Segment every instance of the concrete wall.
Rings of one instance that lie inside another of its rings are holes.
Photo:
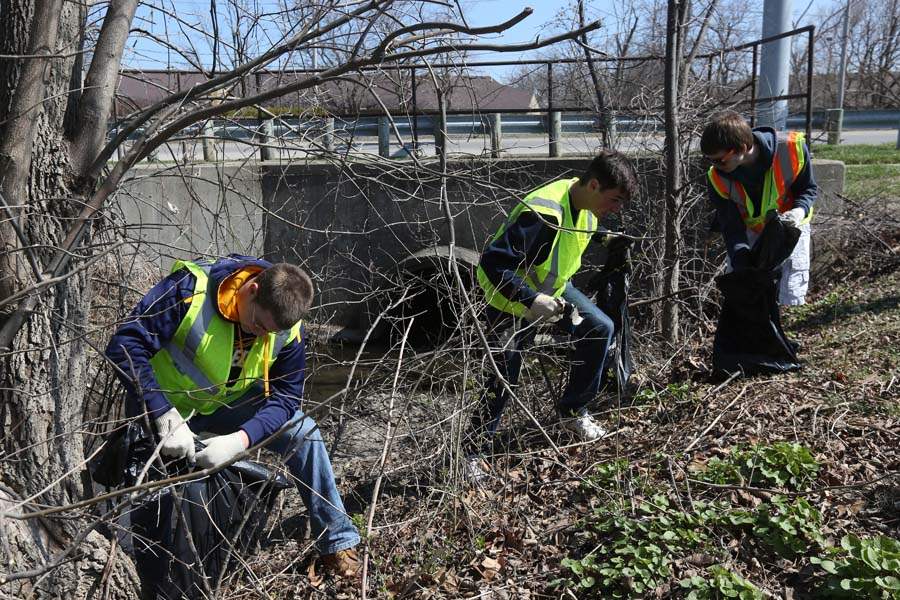
[[[131,171],[131,177],[119,188],[112,208],[126,224],[126,236],[132,240],[140,253],[158,263],[161,269],[168,270],[175,259],[203,256],[217,256],[232,252],[261,255],[264,247],[262,179],[256,164],[248,166],[227,166],[210,164],[164,167],[145,163]]]
[[[316,321],[351,327],[365,326],[364,313],[372,291],[383,287],[399,261],[427,247],[450,244],[450,228],[440,199],[436,164],[433,160],[418,168],[406,160],[385,164],[300,164],[250,163],[240,166],[201,165],[162,171],[151,166],[140,167],[118,194],[118,205],[137,242],[166,270],[174,258],[235,252],[262,255],[273,260],[299,263],[313,274],[320,291]],[[449,166],[448,201],[453,219],[456,245],[478,251],[499,225],[515,199],[544,182],[560,177],[576,176],[586,163],[584,158],[452,161]],[[637,159],[642,188],[641,198],[624,215],[625,229],[631,233],[659,238],[662,228],[664,179],[658,159]],[[824,235],[831,235],[844,207],[838,195],[843,189],[844,163],[815,160],[815,174],[821,189],[814,231],[814,245]],[[685,244],[698,254],[709,240],[706,229],[711,211],[705,201],[695,203],[684,223]],[[643,250],[654,256],[659,239],[648,241]],[[595,252],[586,257],[588,265],[602,258]],[[606,225],[615,229],[622,225],[614,219]]]

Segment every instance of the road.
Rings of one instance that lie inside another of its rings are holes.
[[[502,143],[502,156],[548,156],[548,140],[543,136],[531,135],[504,136]],[[194,138],[170,143],[158,149],[154,159],[165,162],[181,162],[187,159],[200,161],[203,157],[203,147],[199,140]],[[319,140],[305,140],[289,139],[278,147],[270,146],[274,160],[297,160],[325,153]],[[662,134],[656,133],[621,134],[617,142],[617,149],[627,152],[661,152],[663,141]],[[490,156],[489,139],[483,136],[448,136],[448,150],[451,155],[466,156]],[[601,138],[591,134],[565,134],[562,139],[560,145],[563,156],[584,156],[594,154],[601,146]],[[218,157],[230,161],[251,159],[259,154],[261,146],[251,141],[224,141],[217,138],[214,144]],[[898,133],[894,130],[852,130],[843,132],[842,144],[883,144],[896,142]],[[376,138],[356,138],[351,154],[359,156],[377,156],[378,148]],[[419,156],[434,156],[434,141],[432,136],[421,136]],[[410,142],[403,146],[394,140],[390,148],[392,158],[403,158],[409,156]],[[813,130],[813,143],[825,143],[825,133]],[[337,144],[337,151],[342,154],[347,152],[347,144]]]

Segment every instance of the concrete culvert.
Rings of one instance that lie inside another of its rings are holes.
[[[436,246],[421,250],[396,263],[396,271],[387,277],[388,282],[375,297],[383,323],[374,333],[379,337],[394,342],[400,340],[409,325],[409,319],[413,319],[407,340],[415,348],[428,348],[442,344],[457,331],[464,308],[463,292],[471,293],[477,285],[475,271],[480,254],[467,248],[454,248],[454,254],[463,285],[462,291],[451,269],[449,246]]]

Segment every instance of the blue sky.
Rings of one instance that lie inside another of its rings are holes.
[[[532,6],[533,14],[505,33],[488,37],[492,43],[514,44],[531,41],[538,36],[547,36],[563,31],[562,21],[573,27],[578,20],[573,8],[566,11],[566,7],[575,5],[574,0],[533,0],[529,2],[517,2],[509,0],[460,0],[470,25],[481,26],[499,23],[510,18],[527,6]],[[201,60],[209,67],[209,48],[202,36],[188,28],[180,28],[170,19],[164,19],[161,14],[142,3],[135,22],[135,27],[147,30],[158,36],[178,39],[180,46],[194,45]],[[126,66],[145,68],[190,68],[183,59],[144,39],[139,40],[133,35],[125,59]],[[179,17],[205,31],[209,30],[209,0],[154,0],[151,4],[162,4],[171,10],[173,6]],[[605,33],[613,33],[622,21],[622,3],[609,0],[587,0],[587,20],[601,19]],[[795,20],[806,14],[801,24],[808,23],[810,15],[820,9],[833,5],[836,0],[792,0]],[[515,60],[539,57],[536,52],[519,54],[509,53],[485,53],[473,56],[469,60]],[[757,8],[743,14],[744,26],[761,30],[763,0],[753,3]],[[254,0],[263,11],[276,11],[281,3],[276,0]],[[501,66],[482,70],[500,78],[514,69]],[[273,35],[276,28],[271,26]]]

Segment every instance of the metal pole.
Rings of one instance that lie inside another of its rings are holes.
[[[262,144],[260,150],[261,160],[265,161],[272,160],[274,156],[273,149],[268,146],[274,139],[274,119],[268,119],[263,122],[262,129],[263,131],[261,140]]]
[[[561,138],[561,111],[551,111],[549,114],[549,155],[552,157],[558,157],[562,155],[560,142]]]
[[[835,113],[836,121],[833,134],[829,131],[828,144],[840,144],[840,140],[842,132],[843,111],[845,96],[847,59],[849,36],[850,0],[847,0],[844,12],[842,28],[842,36],[837,95],[837,109],[841,112]]]
[[[756,99],[758,78],[757,80],[759,44],[754,44],[753,48],[752,57],[751,91],[750,108],[750,123],[751,127],[755,127],[756,119]]]
[[[807,143],[811,143],[812,103],[813,69],[814,35],[816,29],[810,28],[808,35],[807,70],[806,93],[805,128],[805,132]],[[787,115],[785,110],[785,121]],[[785,106],[788,104],[785,101]]]
[[[898,132],[896,145],[896,149],[899,150],[900,150],[900,121],[898,121]]]
[[[760,71],[760,98],[773,97],[787,94],[789,87],[790,53],[790,38],[782,38],[763,45],[761,52]],[[786,32],[791,29],[792,0],[765,0],[764,5],[762,32],[763,38]],[[778,130],[785,129],[788,107],[787,100],[772,101],[768,100],[760,103],[758,114],[760,125],[769,125]]]
[[[497,158],[500,156],[502,148],[502,120],[501,113],[493,113],[490,117],[490,125],[489,123],[491,140],[491,158]]]
[[[378,122],[378,140],[379,156],[386,158],[390,158],[390,121],[388,117],[379,117]]]
[[[256,129],[256,134],[255,138],[259,141],[264,144],[265,140],[261,132],[264,122],[264,114],[261,105],[258,105],[257,116],[258,121]],[[254,76],[257,94],[262,93],[262,74],[258,71]],[[264,146],[260,146],[260,161],[268,160],[269,156],[267,150]]]
[[[414,66],[411,70],[412,76],[412,99],[413,111],[412,120],[413,142],[413,152],[418,153],[418,125],[417,94],[416,72]]]
[[[548,114],[548,139],[549,144],[548,152],[551,157],[559,157],[559,129],[560,125],[559,120],[560,115],[553,110],[553,64],[549,61],[547,64]]]
[[[216,150],[214,144],[214,138],[215,134],[212,120],[207,120],[203,125],[201,135],[202,133],[202,140],[203,158],[205,162],[214,162],[216,159]]]

